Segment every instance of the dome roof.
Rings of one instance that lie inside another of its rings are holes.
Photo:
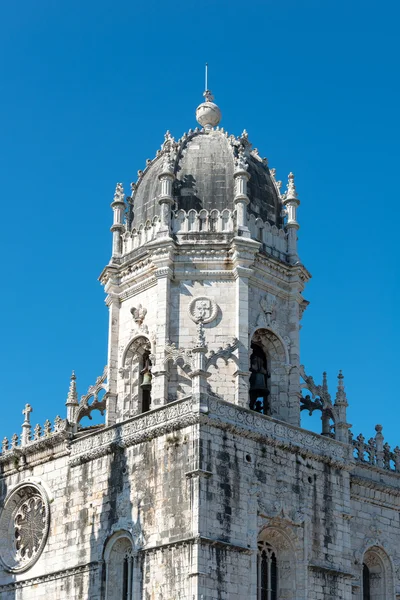
[[[270,171],[266,160],[260,157],[256,149],[252,150],[245,131],[240,137],[229,136],[223,129],[216,129],[191,131],[176,142],[167,131],[164,143],[153,161],[147,161],[146,170],[138,172],[139,178],[137,183],[132,185],[132,206],[133,210],[130,221],[133,227],[138,227],[161,213],[158,201],[160,193],[159,175],[163,172],[164,155],[169,154],[173,161],[174,179],[173,194],[175,203],[173,210],[205,209],[209,211],[215,209],[221,211],[225,209],[234,210],[235,183],[234,178],[235,160],[240,149],[248,166],[247,172],[249,177],[247,192],[250,202],[247,208],[248,213],[267,221],[272,225],[282,227],[282,202],[278,187],[274,177],[274,171]]]

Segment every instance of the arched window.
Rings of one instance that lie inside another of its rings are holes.
[[[151,351],[151,345],[149,339],[141,335],[136,337],[128,346],[123,356],[121,373],[122,377],[123,387],[121,386],[120,394],[122,399],[122,412],[125,419],[148,411],[151,407],[151,400],[152,378],[151,368],[152,364],[150,359]]]
[[[289,419],[289,401],[288,367],[289,359],[288,350],[283,340],[267,326],[256,329],[251,339],[251,353],[249,359],[250,376],[249,383],[249,409],[284,420]],[[275,318],[275,305],[267,301],[263,303],[264,320],[272,323]],[[295,401],[298,407],[298,397],[296,396]]]
[[[260,541],[258,544],[257,579],[258,593],[257,600],[277,600],[278,586],[278,573],[277,558],[274,550],[266,541]]]
[[[393,597],[394,593],[393,584],[393,570],[388,556],[384,550],[377,546],[373,546],[366,551],[364,555],[362,573],[362,581],[363,585],[362,596],[363,600],[386,600]]]
[[[138,564],[138,557],[134,552],[132,540],[128,532],[122,531],[113,535],[107,544],[104,555],[106,570],[106,600],[135,600],[140,597],[140,570]]]
[[[268,382],[269,377],[267,357],[261,345],[253,342],[251,346],[250,369],[251,373],[250,378],[250,409],[263,414],[270,414],[269,403],[268,397],[270,393]]]
[[[363,600],[371,600],[370,589],[370,572],[368,567],[364,562],[363,567]]]

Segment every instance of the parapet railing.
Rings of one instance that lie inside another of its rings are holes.
[[[355,439],[350,432],[350,442],[353,446],[353,454],[356,462],[373,466],[393,472],[400,473],[400,448],[397,446],[392,450],[387,442],[384,443],[384,437],[382,433],[382,426],[378,424],[375,428],[376,432],[375,436],[366,441],[365,437],[360,433]]]

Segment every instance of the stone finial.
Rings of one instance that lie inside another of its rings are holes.
[[[328,391],[327,374],[327,373],[325,370],[323,373],[323,380],[322,385],[323,391],[327,393]]]
[[[47,419],[44,424],[43,431],[45,436],[49,436],[51,433],[51,422]]]
[[[166,152],[163,159],[163,163],[162,172],[160,176],[158,177],[162,177],[164,175],[168,175],[173,176],[174,172],[174,166],[173,159],[171,153],[172,152]]]
[[[338,404],[342,403],[347,405],[347,399],[345,390],[344,385],[344,377],[342,373],[342,370],[340,370],[338,376],[338,386],[336,396],[335,403]]]
[[[213,101],[214,99],[210,90],[207,88],[203,95],[206,100],[198,106],[196,110],[196,119],[199,124],[208,132],[214,127],[218,125],[221,119],[221,112],[219,108]]]
[[[42,431],[40,424],[36,424],[35,428],[34,429],[34,440],[36,441],[40,439]]]
[[[243,146],[240,146],[238,151],[238,155],[236,159],[235,160],[235,173],[247,172],[248,168],[248,164],[246,160],[246,158],[244,154],[244,150]]]
[[[383,427],[379,424],[375,425],[376,436],[375,434],[376,452],[376,463],[378,467],[383,468],[384,466],[384,444],[383,446],[384,438],[382,431]]]
[[[18,440],[19,438],[18,434],[14,433],[12,436],[11,441],[11,449],[15,449],[18,445]]]
[[[26,404],[24,409],[21,413],[25,416],[22,426],[21,445],[24,446],[30,441],[31,433],[30,414],[33,410],[30,404]]]
[[[294,181],[294,174],[290,171],[288,178],[287,191],[285,195],[285,202],[292,201],[294,201],[293,200],[298,202],[298,197],[295,184]]]
[[[66,403],[67,411],[67,419],[69,423],[75,423],[75,416],[76,410],[79,405],[76,384],[76,376],[74,371],[72,371]]]
[[[78,405],[78,398],[76,386],[76,376],[74,371],[72,371],[67,399],[66,403],[67,407],[69,405]]]
[[[2,453],[6,452],[9,448],[9,441],[7,437],[4,437],[2,441]]]
[[[54,432],[56,432],[60,430],[62,424],[62,420],[60,416],[58,414],[55,418],[54,423]]]
[[[120,202],[124,203],[124,193],[123,184],[121,183],[117,183],[114,195],[113,202],[117,202],[120,203]]]

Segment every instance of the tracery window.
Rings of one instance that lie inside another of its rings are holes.
[[[257,600],[277,600],[278,586],[278,570],[276,553],[270,545],[264,541],[260,541],[258,544],[257,579],[258,593]]]
[[[106,576],[106,600],[135,600],[140,597],[140,589],[141,585],[137,554],[134,551],[132,541],[127,532],[121,531],[113,536],[108,543],[105,552]]]
[[[47,496],[43,488],[38,484],[32,482],[18,484],[7,498],[3,509],[0,514],[0,538],[2,542],[0,546],[0,561],[7,571],[18,573],[25,571],[37,561],[45,545],[49,529],[50,509]]]
[[[392,593],[393,589],[393,570],[388,556],[384,550],[377,546],[373,546],[366,551],[363,558],[362,579],[363,588],[362,589],[362,596],[363,600],[386,600],[393,597]]]

